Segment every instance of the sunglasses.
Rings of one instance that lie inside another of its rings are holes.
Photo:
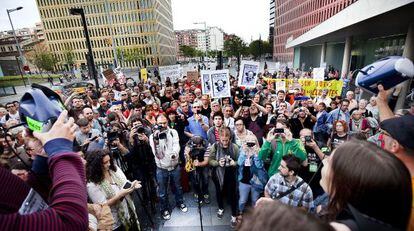
[[[131,97],[138,97],[138,95],[131,95]]]

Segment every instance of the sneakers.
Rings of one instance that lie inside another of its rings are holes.
[[[165,210],[162,214],[162,218],[165,220],[169,220],[171,217],[171,216],[168,210]]]
[[[207,194],[202,197],[204,197],[203,200],[205,204],[210,204],[209,195]]]
[[[188,211],[188,210],[187,206],[183,203],[179,205],[179,209],[183,212],[184,212],[184,213]]]
[[[231,222],[230,220],[231,224],[231,228],[235,228],[237,225],[237,218],[235,216],[231,216]]]
[[[218,209],[217,213],[217,217],[220,219],[222,219],[222,218],[224,214],[224,209]]]

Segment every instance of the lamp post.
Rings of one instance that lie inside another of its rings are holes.
[[[81,17],[84,33],[86,40],[86,44],[88,49],[89,59],[92,70],[92,74],[95,81],[95,86],[98,93],[99,91],[99,83],[97,77],[97,70],[96,70],[93,56],[92,49],[91,45],[88,31],[87,26],[87,24],[83,8],[71,8],[70,10],[70,14],[73,15],[80,15]]]
[[[12,29],[14,38],[16,42],[17,48],[19,53],[19,57],[18,66],[20,74],[22,78],[23,82],[26,88],[26,85],[22,71],[21,65],[23,64],[24,66],[24,57],[18,40],[16,35],[12,21],[10,15],[11,12],[17,11],[23,9],[23,7],[19,6],[19,7],[11,9],[7,9],[7,12],[8,16]],[[28,77],[28,80],[30,86],[31,84],[30,77]]]
[[[207,25],[205,21],[203,22],[194,22],[193,24],[199,25],[200,24],[204,25],[205,35],[205,57],[207,57]]]

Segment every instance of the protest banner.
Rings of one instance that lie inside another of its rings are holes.
[[[328,97],[331,97],[340,96],[342,91],[343,81],[338,80],[324,81],[316,81],[312,79],[299,79],[298,82],[301,86],[304,94],[305,96],[314,97],[321,95],[323,89],[327,89],[328,91]],[[264,79],[268,84],[272,84],[274,83],[279,84],[276,82],[281,82],[281,81],[285,82],[285,87],[292,86],[295,84],[294,79],[278,79],[264,78]]]
[[[147,82],[148,78],[148,73],[146,68],[142,68],[140,71],[141,81],[145,83]]]
[[[212,98],[220,98],[231,97],[230,88],[229,73],[229,69],[224,70],[211,71],[210,74],[211,84],[212,90]]]
[[[254,88],[256,84],[256,82],[258,75],[260,64],[259,62],[246,61],[242,61],[241,63],[240,70],[238,78],[238,85],[241,86],[248,88]]]
[[[162,83],[165,83],[167,77],[171,79],[169,80],[173,83],[177,82],[178,79],[182,77],[181,76],[180,65],[171,65],[167,66],[160,66],[159,68],[159,72],[161,79]]]
[[[211,87],[210,72],[212,71],[202,70],[200,74],[201,75],[202,93],[203,94],[207,95],[211,95]]]
[[[317,68],[313,68],[312,72],[313,78],[313,80],[318,81],[324,81],[325,72],[325,68],[321,67]]]
[[[190,81],[195,80],[197,83],[199,76],[198,71],[196,70],[192,71],[187,71],[187,82],[192,82]]]
[[[104,70],[102,73],[104,77],[105,77],[108,82],[109,82],[116,79],[116,75],[114,71],[111,69],[106,69],[108,70]]]
[[[279,81],[275,82],[276,87],[274,88],[276,88],[276,92],[282,90],[286,92],[286,85],[285,81]]]

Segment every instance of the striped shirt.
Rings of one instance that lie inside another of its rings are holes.
[[[50,197],[47,209],[27,215],[21,215],[14,209],[8,212],[3,211],[0,215],[1,230],[46,230],[50,231],[73,230],[87,230],[88,226],[87,197],[86,188],[85,171],[83,165],[79,156],[71,151],[73,143],[68,140],[62,139],[55,139],[48,142],[44,147],[49,156],[48,164],[50,176],[52,180],[52,185],[50,193]],[[16,181],[11,173],[2,172],[0,182],[0,194],[7,190],[14,191],[18,194],[22,192],[21,185],[25,184],[21,181]],[[14,199],[8,203],[14,203],[13,207],[20,207],[23,198],[19,200]],[[5,204],[8,198],[0,198],[0,203]],[[12,181],[14,185],[11,185]]]
[[[308,209],[309,210],[313,205],[313,196],[312,191],[308,184],[305,182],[302,184],[292,192],[290,194],[286,195],[279,199],[279,201],[285,204],[290,205],[296,207],[299,205]],[[265,187],[265,191],[273,198],[277,197],[281,194],[291,189],[291,187],[296,186],[296,188],[299,183],[304,180],[298,176],[296,176],[296,181],[291,186],[279,172],[271,177]]]

